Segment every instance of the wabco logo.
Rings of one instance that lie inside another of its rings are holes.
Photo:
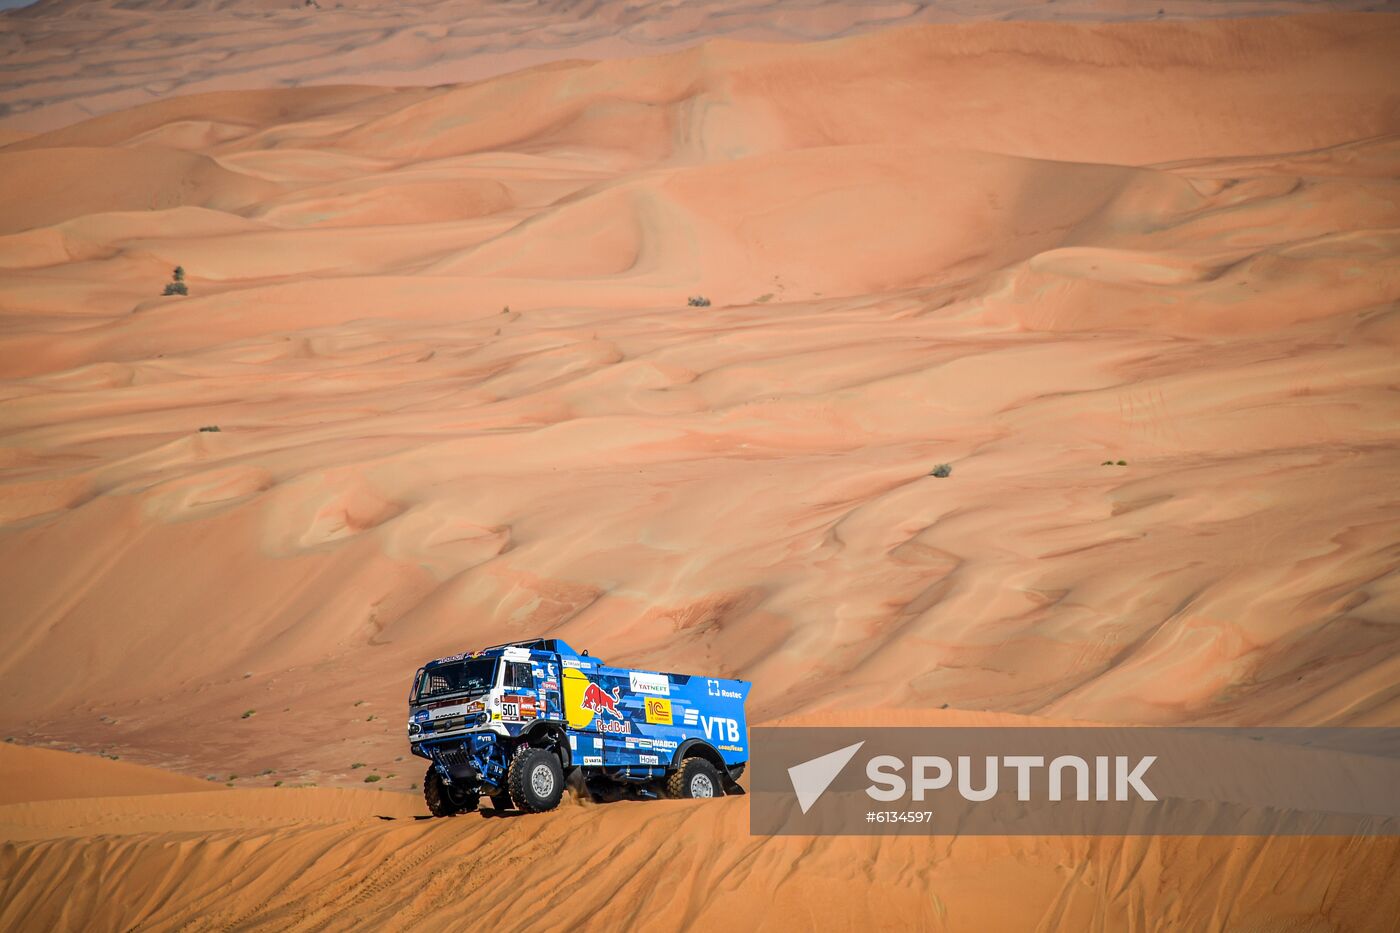
[[[1042,755],[983,756],[979,762],[971,756],[913,756],[907,761],[895,755],[876,755],[865,761],[865,777],[871,782],[863,791],[871,800],[887,803],[907,799],[922,803],[928,794],[953,787],[964,800],[975,802],[989,801],[997,795],[1004,771],[1014,774],[1017,801],[1025,802],[1033,799],[1120,802],[1136,799],[1150,802],[1159,799],[1143,779],[1157,756],[1145,755],[1134,761],[1127,756],[1094,756],[1091,760],[1077,755],[1062,755],[1048,759]],[[788,768],[788,775],[802,812],[807,813],[861,749],[863,741]]]

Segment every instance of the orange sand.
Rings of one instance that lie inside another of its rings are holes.
[[[204,929],[279,930],[543,928],[582,925],[603,929],[653,928],[1018,930],[1039,929],[1379,929],[1400,910],[1400,890],[1391,882],[1400,866],[1400,843],[1393,839],[1295,838],[777,838],[748,836],[748,799],[583,803],[571,797],[548,816],[495,818],[490,809],[446,820],[423,818],[420,799],[403,794],[321,788],[170,791],[168,774],[148,768],[150,791],[126,784],[125,796],[0,804],[0,918],[3,929]],[[111,763],[26,749],[28,774],[61,780]]]
[[[301,0],[42,0],[30,7],[0,14],[0,46],[9,80],[0,80],[0,143],[6,127],[22,131],[46,130],[175,95],[211,91],[325,85],[427,86],[472,81],[553,62],[643,55],[693,46],[718,36],[772,42],[832,39],[899,25],[1005,20],[1073,23],[1105,19],[1167,21],[1200,17],[1273,15],[1317,10],[1318,0],[978,0],[620,0],[502,2],[494,0],[320,0],[314,9]],[[1373,11],[1377,0],[1326,0],[1325,8],[1341,11]]]
[[[1400,329],[1400,16],[1378,14],[1101,25],[1018,23],[918,26],[861,34],[837,15],[816,44],[713,41],[653,57],[554,62],[476,84],[436,88],[324,87],[165,96],[229,83],[155,85],[161,99],[41,133],[69,118],[61,76],[8,93],[47,102],[0,141],[0,625],[0,736],[121,755],[118,762],[3,747],[0,775],[26,775],[0,802],[0,925],[345,927],[355,922],[459,926],[471,891],[474,920],[780,928],[807,920],[946,928],[1354,927],[1395,913],[1395,844],[1341,840],[762,840],[747,836],[747,802],[573,805],[545,818],[420,822],[402,724],[407,676],[422,659],[510,638],[553,633],[616,663],[752,679],[751,721],[843,710],[988,710],[1058,721],[1396,725],[1399,720],[1400,409],[1394,399]],[[187,269],[191,297],[158,297],[175,263]],[[130,760],[221,782],[134,775]],[[272,84],[296,56],[295,42],[255,76]],[[340,80],[305,55],[304,83]],[[338,792],[374,772],[388,792]],[[540,885],[522,908],[518,878]]]

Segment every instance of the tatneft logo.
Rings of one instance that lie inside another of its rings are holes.
[[[1039,755],[984,756],[975,764],[973,756],[911,756],[908,760],[892,755],[875,755],[865,761],[865,774],[870,783],[863,791],[870,799],[887,803],[907,798],[920,803],[929,794],[955,785],[959,795],[970,802],[990,801],[999,792],[1002,771],[1014,772],[1017,801],[1072,799],[1078,801],[1122,802],[1137,799],[1150,802],[1159,800],[1143,778],[1158,757],[1149,754],[1133,761],[1129,756],[1095,756],[1061,755],[1048,759]],[[864,740],[788,768],[788,774],[803,814],[807,813],[862,748]]]

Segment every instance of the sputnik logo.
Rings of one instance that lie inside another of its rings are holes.
[[[864,744],[862,741],[788,768],[788,773],[803,815],[810,809]]]

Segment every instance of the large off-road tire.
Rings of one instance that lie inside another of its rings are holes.
[[[702,758],[692,757],[683,760],[680,765],[666,779],[666,795],[673,798],[710,798],[724,795],[723,785],[717,769],[708,761]]]
[[[536,813],[551,810],[558,806],[564,792],[565,784],[559,758],[548,750],[524,746],[517,750],[511,761],[508,771],[507,786],[515,806],[522,811]]]
[[[476,810],[479,802],[479,795],[474,793],[453,792],[442,780],[434,766],[428,766],[423,783],[423,793],[425,802],[431,814],[436,817],[446,817],[462,812],[470,812]]]

